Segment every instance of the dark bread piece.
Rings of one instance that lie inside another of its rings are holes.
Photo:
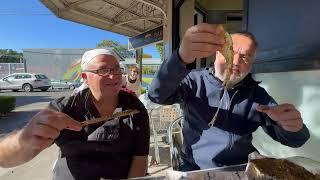
[[[313,174],[304,168],[289,161],[284,159],[266,158],[263,158],[259,159],[253,159],[248,162],[246,173],[248,177],[248,179],[256,179],[254,180],[262,179],[266,179],[287,180],[320,180],[319,176]]]

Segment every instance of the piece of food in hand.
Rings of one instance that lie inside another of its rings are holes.
[[[140,112],[141,111],[134,109],[136,110],[128,109],[130,110],[126,110],[121,112],[117,112],[110,116],[103,117],[97,118],[92,119],[80,122],[80,123],[83,127],[88,125],[97,123],[106,121],[113,120],[115,118],[117,118],[125,116],[131,116]]]
[[[248,162],[246,170],[246,173],[249,180],[266,180],[264,179],[273,180],[307,180],[305,179],[312,180],[320,180],[319,176],[313,174],[304,168],[289,161],[284,159],[266,158],[262,158],[260,159],[253,159]]]
[[[226,61],[227,66],[225,80],[224,78],[223,86],[228,89],[230,88],[231,84],[229,83],[230,77],[232,73],[233,61],[234,54],[233,49],[233,44],[231,36],[228,32],[224,31],[225,45],[223,47],[222,52],[221,52],[224,57]]]

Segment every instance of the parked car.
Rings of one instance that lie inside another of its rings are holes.
[[[80,83],[76,82],[72,82],[64,80],[51,80],[51,85],[52,89],[70,89],[72,90],[80,86]]]
[[[0,90],[10,90],[17,91],[21,89],[25,91],[26,92],[31,92],[35,89],[39,89],[42,91],[47,91],[51,86],[50,80],[48,79],[46,75],[38,73],[13,73],[1,79],[0,80]]]

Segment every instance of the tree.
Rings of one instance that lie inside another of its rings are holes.
[[[148,54],[143,54],[142,58],[152,58],[152,55]]]
[[[121,45],[119,42],[111,40],[102,40],[101,42],[97,44],[97,47],[104,47],[113,48],[124,58],[133,58],[135,57],[135,53],[131,51],[128,50],[125,45]]]
[[[160,44],[156,44],[156,48],[160,55],[161,60],[163,60],[163,43],[158,43]]]
[[[119,42],[112,40],[103,40],[96,46],[101,48],[104,47],[113,48],[124,58],[135,58],[135,52],[131,51],[129,51],[125,45],[121,45]],[[152,58],[152,55],[148,54],[143,54],[143,58]]]
[[[11,49],[0,49],[0,63],[19,63],[21,58],[22,58],[23,54],[22,53],[18,53],[18,52]]]

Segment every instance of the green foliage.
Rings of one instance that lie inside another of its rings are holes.
[[[141,88],[141,94],[142,94],[146,93],[146,89],[145,88]]]
[[[130,51],[128,50],[126,45],[123,45],[118,42],[119,41],[109,40],[102,40],[101,42],[97,44],[97,47],[102,48],[106,47],[108,48],[112,48],[116,50],[123,58],[133,58],[135,57],[135,53],[134,51]],[[151,58],[153,57],[149,54],[143,54],[143,58]]]
[[[150,85],[151,85],[151,83],[153,79],[154,78],[142,78],[142,81]]]
[[[155,72],[152,67],[147,66],[143,66],[142,70],[142,74],[154,74]]]
[[[158,43],[160,44],[156,44],[156,48],[160,55],[161,61],[163,58],[163,43]]]
[[[0,49],[0,54],[7,55],[18,55],[22,56],[22,53],[18,53],[18,52],[11,49]]]
[[[20,58],[22,58],[22,53],[18,53],[18,52],[11,49],[0,49],[0,63],[18,63],[20,62]]]
[[[97,44],[97,47],[103,48],[104,47],[113,48],[124,58],[131,58],[135,57],[135,53],[130,51],[128,51],[127,47],[125,45],[121,45],[119,42],[112,40],[102,40],[101,42]]]
[[[0,114],[5,114],[12,111],[15,107],[16,100],[15,97],[9,96],[0,96]]]

